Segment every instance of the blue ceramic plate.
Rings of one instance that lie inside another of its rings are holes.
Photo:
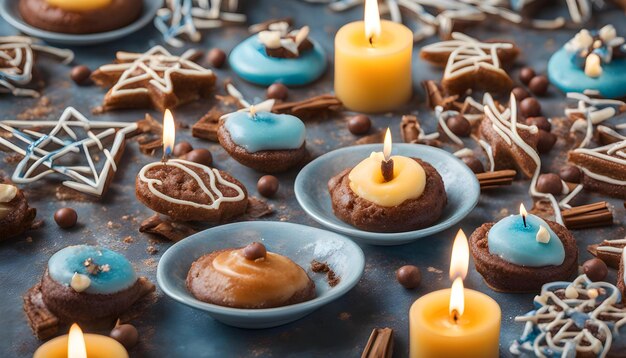
[[[160,287],[168,296],[186,305],[205,311],[215,319],[228,325],[244,328],[267,328],[282,325],[299,319],[328,303],[339,298],[353,288],[358,282],[364,271],[364,254],[356,244],[344,236],[324,230],[297,224],[278,222],[242,222],[220,226],[200,232],[177,243],[165,252],[158,265],[157,280]],[[255,241],[263,242],[268,250],[288,257],[305,269],[316,285],[317,298],[297,304],[282,307],[265,309],[237,309],[206,303],[196,299],[186,288],[185,280],[192,263],[200,257],[216,250],[244,246]],[[311,272],[309,263],[314,259],[323,262],[327,262],[341,279],[339,284],[332,288],[328,285],[325,275]]]
[[[364,231],[345,223],[334,215],[327,186],[329,179],[345,169],[354,166],[367,157],[373,152],[382,150],[382,144],[370,144],[341,148],[321,156],[310,163],[300,171],[295,182],[295,193],[300,206],[319,223],[334,231],[348,235],[368,244],[379,245],[398,245],[412,242],[420,238],[440,232],[454,225],[468,215],[478,202],[480,191],[479,183],[470,169],[460,160],[453,155],[443,150],[429,146],[413,144],[393,144],[393,155],[399,155],[421,158],[435,167],[443,179],[447,195],[448,202],[441,217],[437,223],[430,227],[414,231],[395,233],[380,233]]]
[[[140,29],[152,21],[157,11],[162,5],[162,0],[144,0],[143,11],[140,17],[134,22],[122,28],[105,32],[90,34],[71,34],[52,32],[44,30],[34,27],[23,21],[18,9],[19,0],[0,0],[0,14],[7,22],[20,31],[28,35],[53,43],[72,45],[91,45],[111,41],[128,35]]]

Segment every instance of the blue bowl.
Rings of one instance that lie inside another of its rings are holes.
[[[345,169],[354,166],[367,157],[373,152],[382,150],[382,144],[369,144],[342,148],[325,154],[314,160],[301,170],[295,181],[295,193],[300,206],[316,221],[334,231],[342,233],[368,244],[389,246],[409,243],[421,238],[440,232],[454,225],[468,215],[478,202],[480,191],[480,187],[475,175],[464,163],[453,155],[443,150],[429,146],[413,144],[393,144],[393,154],[419,158],[428,162],[437,170],[443,179],[447,195],[448,202],[439,220],[432,226],[419,230],[395,233],[380,233],[364,231],[342,221],[334,215],[328,190],[327,183],[331,178]]]
[[[19,12],[18,7],[19,0],[0,0],[0,14],[7,22],[20,31],[28,35],[53,43],[72,45],[91,45],[111,41],[128,35],[142,28],[152,21],[158,10],[162,5],[162,0],[143,0],[143,12],[138,19],[132,23],[124,27],[110,31],[90,34],[72,34],[52,32],[35,27],[30,25],[23,20]]]
[[[258,329],[273,327],[289,323],[305,316],[326,304],[339,298],[353,288],[358,282],[363,274],[365,262],[362,250],[353,242],[344,236],[324,230],[297,224],[278,222],[241,222],[215,227],[193,235],[175,244],[165,252],[159,262],[157,272],[157,280],[160,287],[168,296],[188,306],[205,311],[213,318],[225,324],[237,327]],[[217,250],[244,246],[255,241],[264,243],[268,250],[288,257],[305,269],[316,285],[317,298],[309,301],[283,307],[263,309],[242,309],[226,307],[208,303],[198,300],[187,290],[185,280],[192,263],[200,257],[213,251]],[[309,267],[313,259],[328,263],[340,279],[339,284],[331,288],[326,281],[326,275],[312,272]]]

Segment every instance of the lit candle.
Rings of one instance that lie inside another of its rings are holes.
[[[162,137],[163,145],[163,149],[162,162],[167,162],[172,152],[175,141],[175,127],[173,117],[170,110],[166,109],[164,114],[163,125],[163,133]]]
[[[69,11],[74,11],[78,12],[83,11],[88,11],[103,8],[111,4],[112,0],[46,0],[47,4]]]
[[[129,358],[128,354],[123,345],[118,342],[114,339],[106,336],[94,334],[84,334],[77,324],[73,324],[70,329],[69,334],[55,338],[45,343],[37,349],[32,358],[114,358]]]
[[[499,357],[499,340],[501,313],[499,305],[491,298],[483,293],[463,288],[463,279],[467,273],[469,258],[469,250],[466,236],[460,229],[453,244],[450,272],[450,277],[453,281],[452,288],[433,292],[423,296],[412,305],[409,312],[410,328],[410,357],[414,358],[449,357],[482,358]]]
[[[377,0],[365,0],[365,21],[352,22],[342,27],[337,33],[335,39],[335,93],[347,108],[355,111],[368,112],[382,112],[394,109],[398,106],[405,104],[411,97],[412,93],[411,64],[413,41],[413,33],[404,25],[385,20],[381,21],[379,16]]]
[[[426,175],[422,166],[412,158],[401,156],[391,156],[392,146],[392,138],[389,129],[385,137],[384,152],[374,152],[367,158],[355,166],[349,174],[350,188],[358,196],[376,204],[387,207],[396,206],[409,199],[415,199],[422,195],[426,184]]]

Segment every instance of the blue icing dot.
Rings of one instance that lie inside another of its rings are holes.
[[[534,215],[528,215],[526,219],[526,226],[524,226],[521,215],[512,215],[501,220],[492,227],[488,234],[488,245],[490,253],[498,256],[508,262],[522,266],[539,267],[553,265],[561,265],[565,257],[565,252],[562,242],[545,221]],[[536,240],[536,235],[541,225],[549,231],[550,239],[548,243],[541,243]]]
[[[604,98],[618,98],[626,96],[626,59],[613,59],[609,64],[603,63],[601,76],[595,78],[589,77],[584,73],[584,68],[579,67],[574,63],[572,58],[573,54],[562,48],[553,54],[548,64],[548,75],[551,83],[564,92],[574,92],[583,93],[585,89],[598,90]]]
[[[90,286],[83,292],[91,294],[110,294],[118,292],[128,288],[136,282],[137,278],[136,274],[130,262],[122,255],[111,250],[99,247],[84,245],[76,245],[67,247],[57,252],[49,259],[48,266],[48,272],[50,277],[55,281],[61,284],[69,286],[71,281],[72,276],[76,273],[87,275],[91,281]],[[101,271],[96,274],[90,274],[84,263],[89,258],[93,259],[93,263],[100,266],[109,265],[109,271]]]
[[[234,143],[244,148],[247,152],[252,153],[264,150],[278,150],[297,149],[301,147],[304,142],[306,133],[304,123],[298,118],[292,115],[280,114],[276,114],[268,112],[257,112],[253,117],[250,113],[241,111],[231,114],[226,120],[224,125]]]
[[[327,62],[325,53],[319,44],[312,40],[313,48],[303,52],[296,58],[275,58],[266,55],[264,46],[258,39],[257,34],[242,42],[233,49],[229,56],[229,62],[231,67],[240,77],[250,82],[261,85],[269,85],[273,83],[278,82],[288,85],[305,85],[312,82],[321,76],[324,72],[327,66]]]

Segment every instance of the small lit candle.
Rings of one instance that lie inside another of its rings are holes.
[[[166,109],[164,114],[163,125],[163,134],[162,138],[163,144],[163,153],[162,160],[165,164],[168,160],[171,155],[175,141],[175,127],[173,117],[171,111],[168,109]]]
[[[394,176],[393,170],[394,168],[394,164],[393,159],[391,159],[392,142],[390,130],[388,127],[387,129],[384,141],[383,152],[384,157],[381,163],[381,171],[384,181],[387,182],[393,180]]]
[[[363,112],[382,112],[395,109],[409,101],[412,94],[411,61],[413,42],[413,32],[404,25],[390,21],[380,20],[377,0],[365,0],[365,21],[352,22],[342,27],[337,33],[335,39],[335,79],[334,86],[336,95],[348,109]]]
[[[32,358],[129,358],[128,354],[123,345],[112,338],[106,336],[94,334],[84,334],[77,324],[73,324],[70,329],[69,334],[55,338],[45,343],[37,349]]]
[[[109,6],[113,0],[46,0],[47,4],[69,11],[75,11],[77,12],[94,10],[103,8]]]
[[[483,293],[463,288],[463,279],[467,274],[469,259],[469,249],[466,237],[462,230],[458,231],[453,247],[450,270],[450,277],[453,281],[452,288],[433,292],[423,296],[412,305],[409,312],[410,328],[410,357],[415,358],[459,357],[470,358],[484,358],[499,357],[499,340],[501,313],[499,305],[491,298]]]

